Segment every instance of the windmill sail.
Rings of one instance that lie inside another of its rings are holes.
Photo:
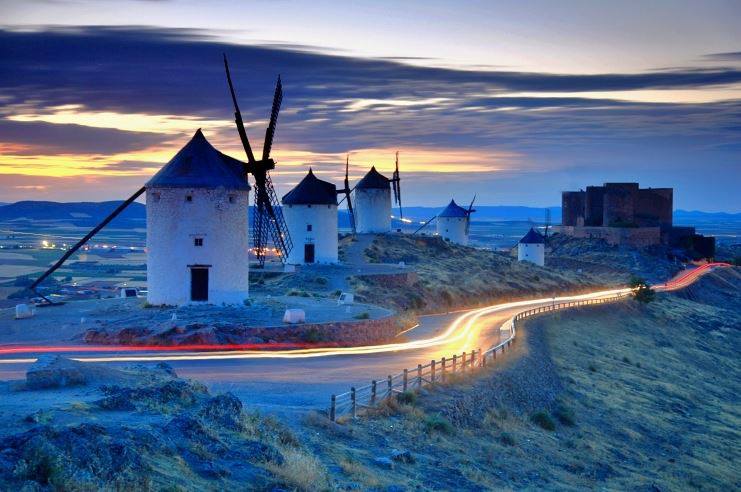
[[[400,185],[399,162],[399,153],[397,150],[396,154],[395,165],[395,171],[394,171],[391,179],[394,195],[394,199],[396,204],[398,205],[400,218],[403,219],[403,213],[401,197]]]
[[[256,160],[247,137],[232,81],[226,56],[224,54],[224,64],[230,92],[235,111],[235,121],[239,135],[248,158],[245,172],[253,175],[255,188],[252,227],[253,244],[260,266],[264,266],[269,244],[271,241],[282,262],[286,261],[292,248],[292,243],[272,181],[268,170],[275,169],[275,162],[270,157],[278,117],[283,97],[281,78],[278,77],[272,105],[270,120],[266,132],[261,161]]]
[[[349,154],[346,158],[346,165],[345,172],[344,185],[343,189],[336,190],[338,194],[343,194],[345,195],[340,203],[345,200],[347,200],[347,206],[350,222],[352,233],[355,234],[356,232],[356,226],[354,212],[352,204],[351,195],[352,190],[349,185]]]
[[[466,222],[465,233],[467,237],[469,235],[471,219],[471,214],[476,211],[472,208],[476,198],[476,194],[474,194],[474,196],[472,200],[466,213]]]

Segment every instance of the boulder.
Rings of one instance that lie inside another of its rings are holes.
[[[70,386],[83,385],[87,384],[90,379],[90,375],[83,366],[83,363],[64,358],[60,356],[46,355],[42,355],[37,360],[27,371],[26,380],[26,387],[29,389],[40,389],[57,388]]]

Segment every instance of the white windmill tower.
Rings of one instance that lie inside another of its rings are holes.
[[[250,187],[247,181],[243,163],[216,150],[199,129],[191,140],[156,174],[146,184],[147,222],[147,265],[148,303],[156,305],[180,305],[199,302],[235,304],[243,302],[248,296],[248,212]]]
[[[399,216],[403,219],[403,213],[401,205],[400,177],[399,170],[398,151],[396,157],[396,166],[391,179],[380,174],[374,166],[353,188],[354,194],[353,202],[354,213],[352,212],[356,233],[385,233],[391,231],[391,191],[393,186],[394,200],[399,208]],[[346,190],[340,190],[342,194]]]
[[[467,245],[469,241],[470,223],[470,216],[475,210],[472,209],[475,199],[475,195],[468,209],[461,207],[452,199],[448,205],[437,217],[437,234],[444,239],[457,244]]]
[[[527,234],[518,242],[518,261],[527,261],[540,266],[544,266],[545,240],[543,236],[537,232],[531,227]]]
[[[354,186],[354,202],[356,229],[358,233],[385,233],[390,231],[391,225],[391,189],[390,180],[378,172],[374,165],[369,172]]]
[[[324,263],[336,263],[338,259],[338,249],[337,190],[334,184],[318,179],[310,168],[308,174],[290,191],[281,200],[284,217],[294,246],[289,254],[287,262],[291,264]]]

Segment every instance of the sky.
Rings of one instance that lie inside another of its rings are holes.
[[[337,2],[251,1],[0,1],[0,202],[23,200],[88,201],[126,199],[174,155],[199,127],[218,149],[243,160],[220,57],[227,53],[252,148],[261,149],[277,74],[282,77],[285,94],[272,154],[278,164],[272,174],[279,196],[289,191],[311,167],[322,178],[340,184],[347,154],[353,182],[373,165],[389,175],[399,150],[404,202],[410,205],[444,206],[452,197],[465,204],[475,192],[479,204],[545,206],[560,205],[560,192],[609,181],[638,181],[644,186],[675,187],[675,208],[741,213],[741,2],[480,1]]]

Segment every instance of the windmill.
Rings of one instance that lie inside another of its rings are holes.
[[[470,215],[477,210],[472,208],[476,198],[475,194],[467,210],[457,205],[454,200],[442,211],[426,221],[421,223],[420,227],[411,234],[416,234],[436,220],[441,221],[447,220],[448,218],[452,217],[459,220],[465,216],[465,225],[464,231],[466,237],[468,236],[470,228]]]
[[[403,219],[403,212],[402,207],[400,185],[399,162],[399,153],[397,150],[396,154],[395,165],[395,171],[393,172],[392,179],[390,180],[393,188],[394,198],[395,203],[398,205],[399,211],[399,215],[400,219]]]
[[[283,96],[281,80],[279,75],[276,85],[269,123],[266,131],[261,160],[256,160],[247,136],[232,81],[226,56],[224,54],[224,63],[227,80],[234,108],[235,121],[240,138],[248,159],[245,168],[246,173],[252,174],[255,188],[252,229],[253,243],[260,267],[264,266],[268,242],[272,239],[273,244],[280,256],[281,261],[285,262],[292,247],[292,243],[269,172],[275,168],[275,161],[270,156],[278,116]]]
[[[349,216],[352,233],[355,234],[356,232],[356,226],[354,213],[352,205],[351,196],[352,189],[349,185],[349,154],[346,158],[345,174],[344,183],[344,188],[340,189],[337,189],[337,195],[344,194],[343,199],[339,203],[340,205],[343,201],[347,200],[347,208]]]

